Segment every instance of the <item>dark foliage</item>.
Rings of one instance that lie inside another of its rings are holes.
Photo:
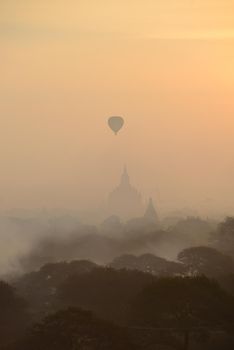
[[[234,302],[233,298],[224,292],[216,282],[205,277],[186,277],[184,278],[176,277],[174,278],[165,278],[159,279],[139,293],[132,306],[132,323],[137,325],[161,327],[179,327],[183,328],[190,327],[212,327],[230,325],[234,323]]]
[[[214,249],[209,247],[205,247],[201,246],[202,247],[194,247],[186,249],[179,253],[178,260],[186,266],[189,274],[194,275],[200,274],[205,275],[208,277],[218,278],[220,276],[230,274],[234,272],[234,262],[231,257],[225,255],[218,251]]]
[[[71,308],[64,311],[60,311],[47,317],[40,323],[34,326],[24,340],[16,345],[12,350],[83,350],[132,350],[138,349],[131,342],[126,331],[108,322],[98,319],[89,312],[74,308]]]
[[[17,295],[14,289],[8,284],[0,280],[0,345],[8,343],[17,338],[24,332],[26,328],[29,323],[29,317],[27,311],[27,305],[25,301]]]
[[[21,278],[17,281],[16,286],[20,294],[25,298],[26,298],[30,306],[38,315],[42,313],[42,316],[50,311],[53,311],[54,305],[54,297],[56,293],[57,289],[66,279],[75,274],[77,275],[86,273],[97,267],[97,265],[90,261],[80,260],[81,261],[64,262],[47,264],[42,267],[39,271],[27,274]]]
[[[218,249],[223,251],[233,256],[234,256],[234,217],[227,217],[224,222],[220,223],[217,230],[216,234],[214,238],[215,239],[214,244],[217,248]]]
[[[57,294],[59,305],[72,306],[78,306],[96,312],[100,317],[122,323],[126,323],[126,318],[130,301],[146,286],[152,282],[153,276],[136,271],[121,270],[117,271],[109,268],[98,268],[86,274],[79,275],[75,275],[67,279],[59,289]]]
[[[123,255],[114,259],[110,266],[115,269],[120,269],[137,270],[153,274],[153,275],[164,276],[182,275],[186,273],[186,267],[181,263],[172,262],[162,258],[156,256],[152,254],[145,254],[137,257],[133,255]]]

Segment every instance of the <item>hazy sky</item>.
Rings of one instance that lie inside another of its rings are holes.
[[[161,210],[190,206],[205,211],[218,210],[222,212],[234,211],[234,0],[226,0],[39,0],[0,0],[0,163],[0,208],[21,207],[95,207],[117,182],[124,163],[128,165],[133,184],[137,186],[145,197],[152,195]],[[119,136],[115,138],[106,125],[106,120],[111,115],[125,116],[126,126]]]

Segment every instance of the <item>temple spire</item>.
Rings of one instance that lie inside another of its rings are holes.
[[[158,216],[154,206],[153,199],[150,197],[147,209],[146,208],[145,216],[144,214],[145,219],[150,220],[156,222],[158,221]]]
[[[132,218],[137,217],[142,214],[143,207],[142,198],[140,194],[131,184],[126,165],[125,164],[123,170],[119,184],[110,194],[108,204],[110,214],[119,216],[122,219],[127,220]]]
[[[130,185],[130,180],[127,169],[126,165],[124,165],[124,169],[121,177],[121,186],[125,186],[125,187]]]

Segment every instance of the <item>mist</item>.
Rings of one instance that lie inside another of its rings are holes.
[[[39,267],[40,261],[80,258],[92,259],[99,263],[106,263],[118,255],[128,253],[138,254],[150,252],[175,261],[178,251],[188,245],[209,244],[209,237],[204,238],[199,230],[188,239],[189,234],[179,232],[180,238],[167,237],[170,227],[189,217],[198,218],[211,226],[210,231],[227,216],[232,216],[234,211],[233,196],[234,155],[233,122],[234,105],[233,100],[233,22],[230,16],[233,6],[227,1],[212,7],[209,1],[198,2],[194,11],[183,1],[173,8],[170,1],[148,1],[147,7],[141,0],[137,1],[133,10],[131,1],[109,1],[104,7],[82,1],[78,3],[60,0],[56,4],[52,1],[31,2],[29,7],[26,1],[1,1],[0,10],[1,77],[0,86],[0,158],[1,166],[0,201],[1,273],[28,270],[32,256],[32,266]],[[110,195],[118,187],[125,164],[127,168],[131,185],[137,192],[138,203],[121,198],[117,204],[110,201]],[[158,220],[150,229],[143,220],[150,196],[153,200]],[[108,119],[114,115],[122,116],[124,125],[116,137],[109,128]],[[113,222],[104,221],[113,216],[117,216]],[[158,238],[151,238],[152,231]]]
[[[53,1],[32,1],[30,6],[25,6],[25,1],[1,1],[0,22],[1,64],[0,100],[1,172],[0,190],[2,210],[14,208],[65,208],[91,212],[101,205],[118,181],[124,164],[127,164],[133,184],[138,188],[145,200],[152,196],[162,214],[188,207],[203,217],[213,215],[231,215],[234,209],[232,199],[234,166],[233,115],[234,111],[233,94],[234,77],[232,73],[234,55],[233,44],[233,23],[230,16],[234,7],[227,1],[222,2],[222,6],[212,7],[209,1],[199,1],[193,12],[185,0],[171,10],[171,1],[149,1],[147,6],[140,0],[135,5],[133,18],[129,15],[133,10],[131,1],[120,2],[110,1],[106,7],[94,5],[91,1],[76,3],[72,1],[69,6],[62,0],[55,5]],[[113,115],[122,115],[125,119],[125,127],[116,139],[107,127],[107,119]]]

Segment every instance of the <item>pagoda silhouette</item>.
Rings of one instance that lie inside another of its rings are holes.
[[[127,168],[125,165],[120,181],[119,185],[115,188],[113,192],[110,193],[108,200],[108,212],[112,215],[118,216],[123,220],[127,220],[134,217],[142,215],[144,211],[144,207],[141,194],[138,190],[131,185],[130,178],[128,174]]]

